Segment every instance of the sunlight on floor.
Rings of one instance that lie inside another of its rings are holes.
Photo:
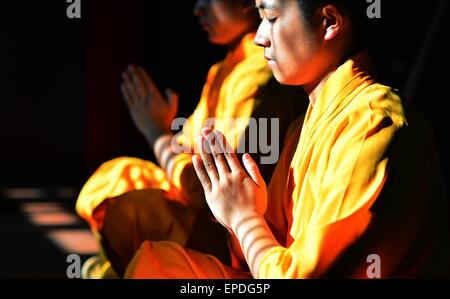
[[[48,237],[63,250],[68,253],[74,253],[84,255],[93,255],[98,253],[99,249],[96,241],[94,237],[91,232],[87,229],[74,230],[70,229],[61,229],[59,230],[53,230],[48,232]]]

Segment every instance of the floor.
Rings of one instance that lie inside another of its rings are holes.
[[[0,233],[1,237],[0,246],[0,278],[67,278],[70,272],[71,278],[79,276],[79,264],[98,252],[98,247],[93,236],[85,222],[76,215],[74,208],[78,189],[66,188],[40,189],[14,188],[0,189]]]

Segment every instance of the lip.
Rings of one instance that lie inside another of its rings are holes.
[[[271,68],[275,67],[276,65],[276,64],[275,60],[267,56],[264,56],[267,61],[267,65]]]
[[[276,67],[276,63],[275,60],[269,59],[267,63],[267,64],[271,69]]]

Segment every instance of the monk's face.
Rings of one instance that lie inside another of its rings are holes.
[[[198,17],[199,22],[203,29],[207,32],[210,42],[220,45],[229,45],[239,39],[245,34],[249,27],[249,22],[252,22],[248,18],[247,7],[244,6],[242,1],[236,0],[197,0],[194,10],[194,15]]]
[[[327,57],[324,58],[322,33],[319,25],[317,30],[304,21],[298,5],[297,0],[256,0],[256,5],[259,9],[262,20],[255,38],[255,43],[265,48],[265,56],[268,61],[268,65],[273,71],[275,77],[281,83],[291,85],[308,85],[319,79],[321,72],[327,62]]]

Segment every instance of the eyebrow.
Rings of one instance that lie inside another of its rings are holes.
[[[255,8],[261,10],[267,9],[272,10],[276,10],[280,8],[282,6],[279,3],[269,2],[262,0],[260,3],[255,5]]]

